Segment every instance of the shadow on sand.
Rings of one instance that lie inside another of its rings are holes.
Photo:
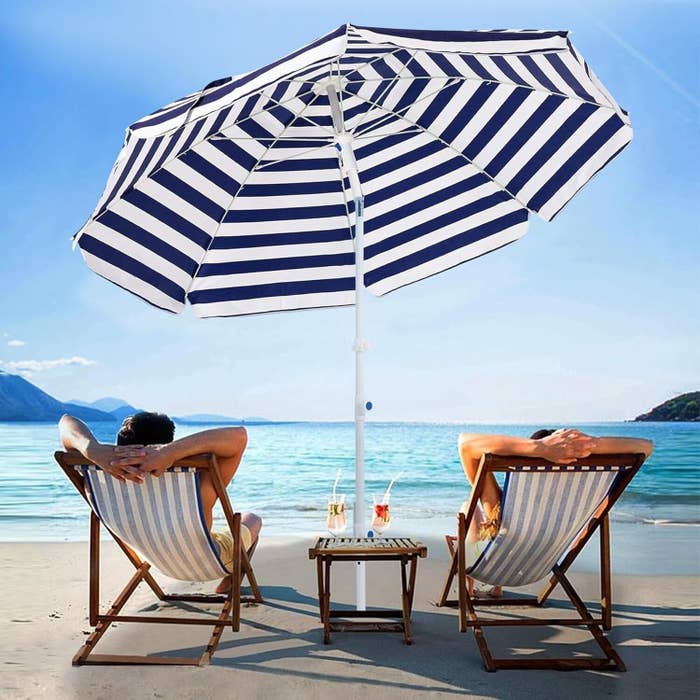
[[[391,689],[413,693],[471,694],[493,697],[513,697],[513,676],[517,676],[517,698],[539,690],[544,683],[552,683],[552,697],[562,697],[555,689],[564,675],[556,671],[501,671],[491,675],[484,670],[472,633],[458,634],[456,610],[443,608],[413,611],[414,646],[404,646],[401,635],[334,633],[332,645],[323,645],[317,599],[288,586],[263,586],[264,605],[242,609],[243,634],[224,636],[211,665],[266,675],[278,675],[334,684],[359,683],[367,689]],[[663,667],[670,678],[677,672],[688,678],[689,698],[697,686],[699,609],[628,605],[615,605],[614,627],[609,636],[628,666],[628,673],[601,671],[579,671],[572,673],[579,679],[572,692],[564,692],[570,698],[613,694],[623,697],[652,697],[664,687],[649,669]],[[585,631],[546,627],[490,629],[487,636],[496,656],[515,655],[521,658],[599,655],[599,649]],[[170,651],[174,656],[195,654],[201,646]],[[552,600],[547,609],[571,609],[563,600]],[[506,616],[528,615],[528,611],[509,609]],[[333,605],[341,610],[352,606]]]

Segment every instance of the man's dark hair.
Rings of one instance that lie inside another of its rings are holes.
[[[125,418],[117,435],[117,445],[129,445],[136,444],[140,445],[163,444],[172,442],[174,438],[175,425],[167,415],[153,412],[140,412]]]
[[[530,439],[538,440],[547,437],[556,431],[553,429],[539,429],[533,433],[530,437]]]

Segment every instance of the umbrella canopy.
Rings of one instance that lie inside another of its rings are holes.
[[[281,60],[251,73],[218,80],[133,124],[96,209],[75,239],[91,269],[160,308],[179,313],[188,301],[200,317],[225,316],[352,304],[356,305],[356,461],[355,536],[364,535],[364,435],[365,407],[362,368],[362,287],[379,296],[513,242],[525,233],[530,210],[549,220],[601,168],[632,139],[629,120],[570,43],[566,31],[509,30],[450,32],[380,29],[347,24]],[[364,607],[364,575],[358,569],[358,607]]]
[[[221,316],[350,304],[355,301],[354,196],[347,171],[356,167],[365,201],[364,284],[371,293],[382,295],[516,240],[526,232],[529,210],[548,220],[602,167],[632,139],[629,120],[571,44],[565,31],[487,31],[447,32],[382,29],[345,25],[280,61],[245,75],[218,80],[133,124],[96,210],[75,238],[92,270],[164,309],[178,313],[188,301],[199,316]],[[333,126],[330,89],[338,98],[343,123]]]

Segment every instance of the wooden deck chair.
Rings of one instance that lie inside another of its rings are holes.
[[[584,668],[627,670],[603,632],[612,628],[609,511],[644,462],[644,454],[594,455],[567,465],[554,464],[541,459],[486,454],[482,457],[466,514],[459,513],[456,548],[448,535],[448,544],[453,556],[438,605],[457,605],[459,609],[459,631],[464,632],[471,626],[486,670],[535,668],[564,670]],[[492,626],[516,626],[521,625],[586,626],[604,654],[604,658],[538,659],[522,660],[492,657],[482,628]],[[506,472],[501,505],[500,531],[471,566],[467,566],[465,542],[469,523],[474,516],[488,473]],[[600,534],[601,617],[593,617],[567,577],[566,572],[597,529]],[[533,619],[500,619],[478,617],[475,606],[542,606],[557,585],[561,585],[578,614],[579,618]],[[550,577],[538,597],[475,598],[468,590],[466,575],[484,584],[520,587]],[[449,595],[456,576],[459,600],[450,600]]]
[[[116,480],[75,451],[55,452],[55,458],[67,476],[90,506],[89,622],[94,629],[73,658],[73,665],[92,664],[138,664],[205,665],[213,655],[225,626],[230,624],[234,632],[240,629],[241,582],[246,575],[252,591],[252,598],[245,598],[242,602],[262,602],[261,596],[249,559],[255,546],[246,553],[241,540],[241,514],[233,512],[214,454],[198,455],[176,463],[160,477],[149,477],[141,484]],[[138,622],[211,626],[213,630],[207,646],[200,657],[146,656],[93,654],[94,647],[113,622]],[[104,525],[137,570],[105,614],[99,613],[100,569],[100,524]],[[161,602],[219,603],[223,606],[218,617],[173,617],[118,614],[142,580],[146,583]],[[203,516],[199,486],[202,470],[209,470],[234,541],[234,554],[231,572],[224,567]],[[188,581],[209,581],[231,574],[233,586],[226,595],[168,595],[162,590],[150,571],[152,565],[172,578]]]

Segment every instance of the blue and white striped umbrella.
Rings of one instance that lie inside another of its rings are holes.
[[[216,81],[133,124],[96,210],[74,239],[92,270],[162,309],[180,313],[188,301],[199,316],[210,317],[356,304],[356,461],[355,536],[364,535],[364,435],[365,407],[362,370],[362,287],[379,296],[509,244],[524,235],[531,210],[550,221],[581,187],[632,139],[630,121],[571,44],[566,31],[502,30],[453,32],[380,29],[347,24],[281,60],[254,72]],[[364,577],[358,572],[358,607],[364,607]]]
[[[549,220],[600,169],[632,139],[629,120],[571,44],[565,31],[487,31],[447,32],[382,29],[345,25],[278,62],[244,75],[219,80],[133,124],[97,208],[76,237],[88,265],[99,274],[164,309],[179,313],[188,300],[198,316],[224,316],[355,303],[353,194],[347,173],[355,160],[364,198],[364,286],[379,296],[512,242],[525,234],[530,210]],[[339,151],[327,89],[335,89],[342,113],[341,129],[350,136]]]

